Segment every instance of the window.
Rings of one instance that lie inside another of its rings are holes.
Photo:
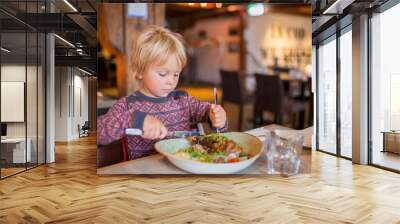
[[[340,123],[340,154],[345,157],[352,158],[352,37],[351,26],[350,26],[344,30],[340,37]]]
[[[318,122],[318,149],[324,151],[331,153],[336,153],[336,94],[336,75],[336,36],[332,36],[323,44],[319,45],[318,52]]]
[[[397,170],[400,170],[400,133],[394,132],[400,130],[400,65],[398,57],[400,50],[400,46],[398,41],[400,38],[400,31],[396,28],[400,19],[400,3],[381,13],[373,15],[371,19],[371,96],[370,100],[371,108],[370,114],[371,126],[372,154],[371,156],[373,164]]]

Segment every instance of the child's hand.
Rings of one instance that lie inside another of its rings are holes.
[[[146,115],[143,125],[143,133],[142,137],[146,139],[161,139],[165,138],[168,132],[167,129],[159,119],[155,117],[150,115]]]
[[[226,122],[226,113],[224,109],[219,105],[211,104],[211,108],[209,114],[210,119],[214,128],[222,128],[225,126]]]

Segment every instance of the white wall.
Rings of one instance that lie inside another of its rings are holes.
[[[26,73],[25,69],[26,69],[24,64],[24,66],[20,65],[2,65],[1,68],[1,80],[4,81],[18,81],[25,82],[25,73]],[[25,137],[25,123],[23,122],[10,122],[12,123],[7,123],[7,137]],[[1,110],[7,110],[7,108],[1,108]],[[28,67],[28,70],[31,70],[31,67]]]
[[[78,128],[78,124],[83,125],[88,119],[88,78],[83,76],[84,74],[75,68],[67,67],[56,67],[55,72],[56,76],[55,106],[55,124],[56,126],[55,141],[67,141],[79,138]],[[80,114],[80,105],[82,111]]]
[[[1,81],[11,81],[26,82],[25,78],[26,74],[26,68],[28,73],[27,102],[27,109],[28,131],[28,135],[34,131],[36,136],[36,122],[37,118],[36,109],[37,102],[36,95],[36,78],[32,78],[32,73],[36,77],[36,67],[30,66],[25,67],[25,65],[10,64],[8,65],[1,65]],[[7,137],[25,137],[25,122],[7,122]],[[1,108],[1,110],[6,110],[9,108]],[[32,128],[32,131],[29,129]]]
[[[69,129],[68,131],[69,124],[68,126],[69,108],[69,95],[70,73],[68,67],[56,67],[55,70],[55,141],[68,141],[68,135]]]
[[[73,91],[74,106],[72,116],[73,117],[71,127],[72,125],[72,130],[71,135],[72,133],[73,138],[77,138],[79,134],[77,128],[78,124],[83,125],[85,121],[88,121],[88,79],[85,75],[85,77],[79,76],[81,75],[76,75],[77,70],[75,70],[74,81],[74,93]],[[78,74],[82,74],[84,73],[80,73]]]

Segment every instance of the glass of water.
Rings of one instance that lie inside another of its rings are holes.
[[[280,129],[274,130],[269,130],[265,130],[266,135],[266,139],[264,143],[265,150],[267,161],[267,174],[277,174],[285,176],[293,175],[298,173],[299,171],[301,160],[301,156],[304,139],[304,136],[297,131],[291,130],[284,130]]]

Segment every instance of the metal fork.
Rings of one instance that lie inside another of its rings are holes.
[[[214,105],[217,105],[218,96],[217,89],[218,88],[214,87]],[[219,133],[220,133],[220,132],[219,128],[216,128],[216,132]]]

